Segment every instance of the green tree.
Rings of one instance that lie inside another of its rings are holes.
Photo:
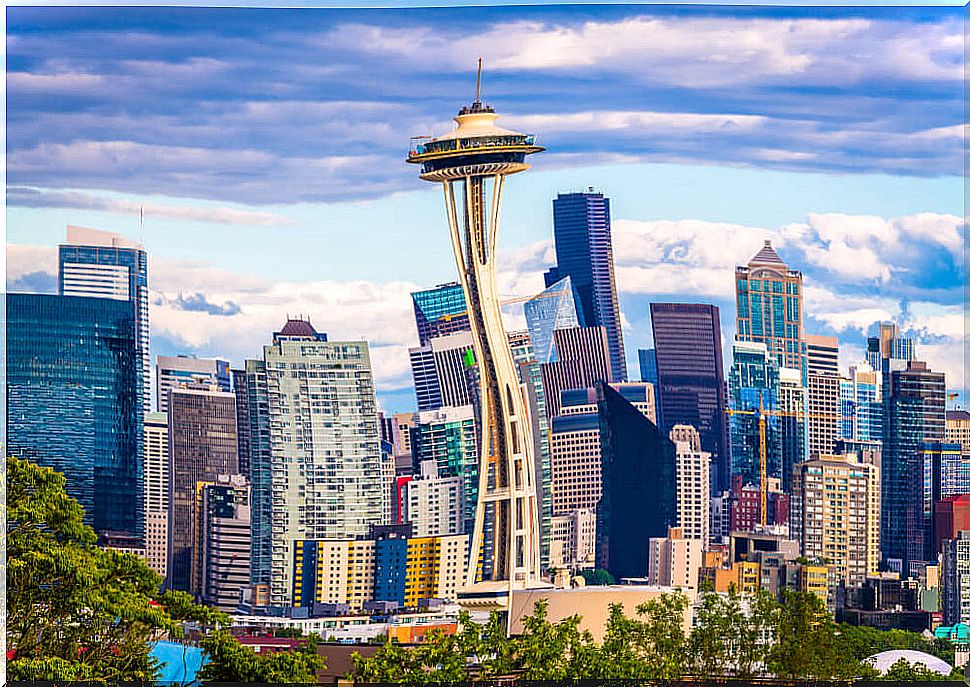
[[[770,672],[784,679],[815,679],[826,680],[852,678],[860,673],[859,661],[841,651],[836,634],[836,626],[827,609],[815,594],[784,590],[778,612],[773,644],[767,654],[767,667]]]
[[[201,682],[234,682],[267,684],[290,683],[311,683],[316,681],[316,671],[324,669],[325,663],[323,657],[317,654],[315,637],[308,638],[307,645],[296,650],[265,653],[257,653],[251,648],[240,643],[232,634],[225,630],[219,630],[210,633],[201,640],[201,645],[210,659],[200,670],[198,678]]]
[[[928,639],[918,633],[896,629],[884,630],[870,627],[841,624],[838,627],[838,637],[841,650],[860,661],[877,653],[897,649],[907,649],[921,651],[936,656],[952,665],[954,661],[954,645],[946,639]]]
[[[689,601],[681,592],[665,593],[638,606],[637,611],[638,619],[632,627],[631,637],[635,647],[643,659],[647,676],[652,679],[667,680],[678,679],[688,671],[690,664],[690,649],[684,623]]]
[[[99,548],[94,530],[83,523],[84,509],[65,492],[65,478],[57,472],[11,456],[7,461],[7,642],[15,657],[7,664],[10,679],[47,680],[150,681],[156,677],[158,666],[150,654],[152,642],[163,634],[176,638],[181,636],[181,619],[190,615],[216,622],[226,616],[196,608],[181,594],[158,595],[160,579],[138,556]]]
[[[901,657],[896,663],[894,663],[886,673],[875,678],[877,680],[888,681],[926,682],[943,681],[947,681],[951,680],[951,676],[938,673],[929,669],[922,664],[918,663],[911,664]]]
[[[523,633],[514,639],[513,646],[516,667],[521,673],[522,678],[528,680],[556,680],[584,678],[588,662],[592,659],[595,645],[590,634],[579,629],[581,619],[577,614],[555,623],[548,622],[548,602],[544,599],[536,602],[532,616],[523,617]]]
[[[590,672],[586,677],[608,680],[615,679],[645,679],[648,673],[646,663],[634,645],[634,636],[639,627],[638,622],[625,616],[622,604],[613,603],[609,607],[609,614],[602,644],[598,653],[590,664]]]
[[[590,570],[582,570],[580,573],[588,586],[599,586],[615,584],[615,579],[611,573],[604,569],[594,569]]]

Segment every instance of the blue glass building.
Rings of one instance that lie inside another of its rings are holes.
[[[432,338],[461,331],[470,330],[464,293],[460,284],[454,282],[437,286],[435,288],[411,293],[420,346],[425,346]]]
[[[638,356],[641,381],[657,385],[659,380],[658,374],[656,352],[654,347],[649,349],[638,349]]]
[[[550,286],[534,298],[524,303],[524,310],[536,362],[540,364],[557,361],[558,357],[554,344],[553,331],[561,329],[583,326],[583,322],[576,305],[576,294],[571,278],[567,276]]]
[[[134,305],[129,300],[33,294],[7,294],[7,413],[8,451],[65,474],[67,491],[85,507],[87,522],[100,532],[126,532],[141,538],[144,534],[143,479],[143,382]]]
[[[570,277],[579,299],[579,312],[586,326],[601,326],[605,328],[608,342],[613,382],[626,381],[626,365],[614,274],[609,199],[590,188],[589,192],[560,194],[553,202],[554,231],[557,265],[545,273],[545,283],[548,288],[565,277]]]
[[[118,234],[68,225],[67,230],[67,243],[59,246],[58,294],[62,295],[96,297],[128,301],[134,306],[136,333],[136,353],[143,378],[141,390],[144,412],[151,411],[151,373],[148,300],[148,257],[142,246]]]
[[[733,362],[729,376],[730,404],[732,410],[740,412],[730,415],[731,469],[732,476],[742,476],[742,484],[758,484],[760,480],[760,436],[758,411],[760,407],[769,412],[778,410],[779,367],[775,356],[770,355],[764,343],[735,342],[733,348]],[[783,469],[781,430],[779,418],[768,415],[766,419],[766,442],[767,476],[781,478]]]

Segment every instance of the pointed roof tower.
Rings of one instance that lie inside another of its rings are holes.
[[[770,240],[765,240],[763,246],[753,258],[748,263],[748,267],[761,266],[788,267],[773,248]]]

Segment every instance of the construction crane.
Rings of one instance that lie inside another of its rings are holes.
[[[763,399],[759,393],[759,408],[755,410],[741,410],[729,408],[724,409],[727,415],[751,415],[758,416],[759,434],[759,485],[760,507],[760,524],[764,527],[767,523],[767,457],[766,434],[766,417],[791,417],[805,420],[814,419],[824,419],[841,420],[845,417],[840,414],[812,414],[805,412],[798,412],[774,410],[764,410]]]

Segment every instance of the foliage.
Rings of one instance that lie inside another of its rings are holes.
[[[307,645],[296,650],[264,653],[257,653],[251,648],[240,643],[232,634],[225,630],[218,630],[210,633],[200,641],[210,660],[200,670],[198,677],[201,682],[233,682],[270,684],[281,683],[311,683],[316,681],[316,671],[325,668],[325,659],[317,654],[315,641],[308,641]]]
[[[816,595],[809,593],[796,593],[785,590],[778,608],[778,621],[775,627],[775,640],[767,654],[767,667],[769,672],[783,679],[810,679],[827,680],[852,678],[859,673],[859,662],[841,650],[835,633],[836,626],[826,607]]]
[[[84,509],[65,492],[65,477],[54,471],[11,456],[7,462],[7,642],[15,657],[7,664],[10,679],[122,681],[154,679],[158,668],[150,654],[151,642],[161,633],[179,636],[180,624],[164,605],[170,601],[177,603],[182,599],[170,597],[157,600],[160,578],[137,556],[97,547],[94,530],[83,523]]]
[[[523,634],[515,639],[513,647],[514,664],[525,680],[565,680],[585,677],[587,665],[594,657],[595,645],[590,634],[579,630],[581,618],[575,615],[553,624],[548,621],[548,601],[540,600],[535,605],[533,614],[523,619]]]
[[[632,637],[635,647],[640,651],[644,661],[647,676],[652,679],[669,680],[680,678],[687,672],[689,665],[689,646],[684,624],[685,614],[690,602],[681,592],[671,594],[665,593],[638,606],[637,615],[643,618],[634,624]]]
[[[604,569],[593,569],[591,570],[583,570],[579,572],[588,586],[602,586],[615,584],[615,579],[611,573]]]
[[[896,629],[884,630],[871,627],[840,624],[838,628],[838,636],[841,650],[857,659],[862,660],[877,653],[890,650],[916,650],[935,656],[953,665],[954,661],[954,648],[952,643],[945,639],[928,639],[918,633]]]
[[[917,663],[911,664],[901,657],[886,673],[875,678],[876,680],[887,681],[925,682],[944,681],[949,681],[952,676],[942,675],[925,667],[923,664]]]

